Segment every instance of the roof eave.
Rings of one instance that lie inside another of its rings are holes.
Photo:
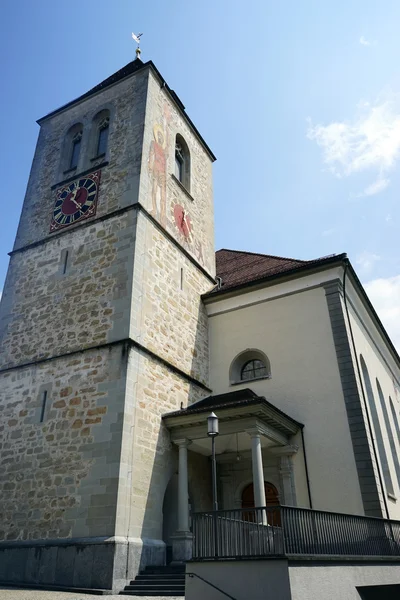
[[[360,292],[362,299],[366,305],[367,311],[369,311],[372,319],[375,323],[377,327],[380,331],[388,346],[399,368],[400,368],[400,356],[395,347],[391,339],[377,313],[362,284],[355,271],[349,259],[344,262],[346,262],[352,277],[355,285],[354,287]]]
[[[342,253],[342,254],[324,259],[319,262],[312,262],[275,274],[252,280],[252,281],[225,289],[221,288],[220,290],[208,292],[202,295],[203,302],[211,302],[218,299],[219,300],[222,296],[226,297],[230,295],[238,295],[251,288],[261,287],[268,283],[276,281],[280,279],[291,279],[305,275],[311,272],[317,272],[336,265],[343,265],[347,258],[347,253]]]

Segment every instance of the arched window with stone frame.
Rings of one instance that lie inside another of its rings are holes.
[[[229,378],[231,384],[237,384],[262,379],[267,379],[271,377],[271,369],[270,362],[266,354],[259,350],[255,349],[247,349],[235,357],[230,366]]]
[[[76,123],[67,132],[64,145],[63,161],[63,170],[64,172],[77,169],[79,164],[82,143],[83,127],[82,123]]]
[[[92,141],[91,145],[92,149],[92,160],[106,156],[108,148],[108,141],[110,125],[110,112],[107,108],[97,113],[93,120],[92,133]]]
[[[183,137],[177,133],[175,143],[175,176],[178,181],[190,192],[190,175],[191,165],[190,152],[187,144]]]

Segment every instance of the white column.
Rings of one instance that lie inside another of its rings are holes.
[[[261,444],[260,433],[257,431],[249,431],[251,436],[252,454],[253,485],[254,489],[254,493],[255,507],[262,507],[266,506],[264,479]]]
[[[175,441],[179,448],[179,463],[178,486],[178,532],[189,532],[189,508],[188,499],[189,495],[188,488],[188,466],[187,449],[191,442],[185,439]]]

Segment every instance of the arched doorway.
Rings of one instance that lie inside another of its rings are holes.
[[[264,483],[266,503],[266,507],[276,507],[280,505],[278,490],[273,484],[265,481]],[[249,483],[242,491],[242,508],[246,508],[250,509],[255,507],[253,483]],[[267,510],[269,523],[277,526],[281,523],[279,510],[274,511],[272,509],[268,511]]]

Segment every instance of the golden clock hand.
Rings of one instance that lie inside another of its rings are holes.
[[[81,208],[82,205],[77,202],[74,198],[71,198],[71,201],[75,204],[77,208]]]

